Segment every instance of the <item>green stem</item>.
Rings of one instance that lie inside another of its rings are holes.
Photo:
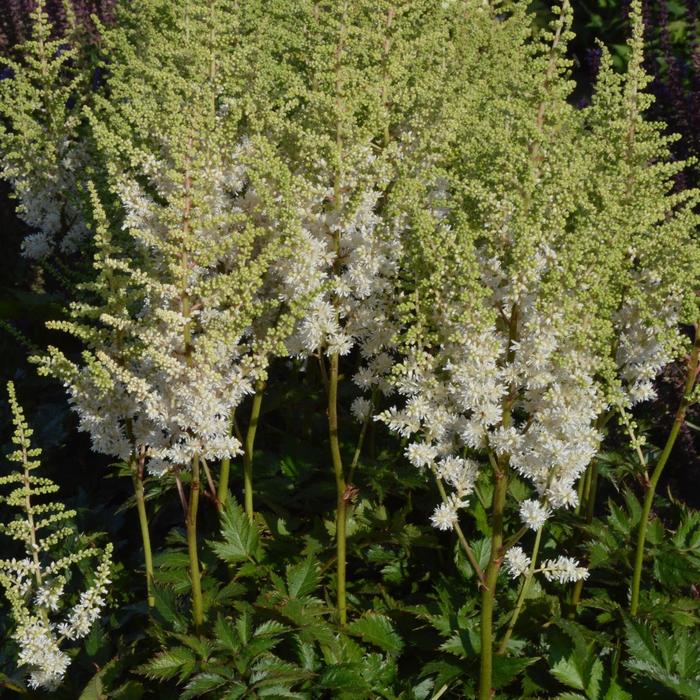
[[[497,654],[501,655],[505,653],[509,641],[511,637],[518,618],[521,612],[530,586],[534,575],[541,539],[543,529],[541,526],[537,531],[535,540],[532,552],[530,565],[523,581],[513,614],[509,622],[509,624],[504,636],[498,648]]]
[[[347,483],[352,484],[355,471],[359,463],[359,459],[361,455],[364,444],[367,431],[369,425],[373,414],[376,397],[376,391],[373,391],[370,403],[370,407],[367,415],[363,423],[354,454],[348,473]]]
[[[218,485],[217,490],[217,499],[222,508],[227,501],[228,491],[228,485],[230,474],[230,465],[231,463],[230,458],[223,458],[221,461]]]
[[[145,501],[143,470],[134,458],[132,461],[132,476],[143,549],[146,578],[146,585],[147,601],[149,608],[154,607],[155,603],[155,598],[153,590],[153,586],[154,572],[148,520]]]
[[[34,576],[39,587],[43,584],[39,556],[39,548],[36,535],[37,530],[34,519],[34,509],[31,502],[32,491],[30,475],[29,456],[26,445],[28,441],[25,437],[24,427],[20,426],[19,429],[21,434],[22,444],[23,478],[24,504],[29,530],[28,544],[33,560]]]
[[[337,498],[336,531],[337,577],[337,612],[340,626],[344,627],[347,621],[346,590],[346,529],[347,511],[346,488],[339,442],[338,429],[337,399],[339,356],[335,352],[330,358],[330,369],[328,385],[328,419],[331,454],[335,477]]]
[[[657,462],[651,477],[648,482],[642,510],[640,523],[638,532],[631,589],[630,614],[636,615],[638,610],[647,526],[650,513],[657,485],[673,448],[685,418],[686,412],[690,404],[694,386],[698,372],[698,362],[700,350],[700,326],[696,325],[695,330],[695,340],[692,351],[688,360],[688,368],[686,382],[682,399],[676,413],[672,427],[663,450]]]
[[[583,494],[583,499],[579,504],[579,510],[585,510],[585,523],[589,525],[592,521],[593,517],[596,497],[598,476],[598,464],[594,461],[589,465],[586,476],[586,485]],[[572,592],[569,615],[571,618],[575,617],[577,608],[580,601],[584,584],[584,579],[579,579],[575,584]]]
[[[592,464],[591,462],[587,468],[583,478],[580,481],[577,491],[578,499],[578,504],[576,508],[576,514],[580,515],[587,501],[587,495],[590,491],[590,487]]]
[[[479,688],[478,700],[492,700],[493,652],[493,613],[498,575],[502,559],[503,531],[503,519],[508,485],[506,474],[500,470],[495,474],[495,485],[492,504],[492,526],[491,551],[488,565],[485,573],[486,583],[481,592],[481,642]]]
[[[217,493],[217,498],[219,503],[222,508],[226,502],[229,494],[229,488],[230,470],[231,462],[230,458],[225,458],[221,460],[218,486]],[[238,429],[235,414],[235,408],[231,413],[229,434],[234,435],[242,442],[242,438]]]
[[[454,529],[469,561],[476,574],[481,587],[486,585],[484,573],[480,566],[475,554],[461,528],[459,523],[455,523]],[[448,502],[447,494],[440,478],[436,474],[436,482],[439,492],[444,503]]]
[[[252,404],[251,413],[245,440],[243,461],[244,463],[244,493],[245,511],[251,523],[254,517],[253,498],[253,458],[255,437],[259,420],[264,390],[265,386],[263,382],[256,382],[256,390]]]
[[[192,608],[195,631],[200,633],[204,621],[200,571],[197,548],[197,516],[200,486],[200,473],[199,458],[195,457],[192,461],[192,474],[186,521],[186,525],[189,561],[192,596]]]

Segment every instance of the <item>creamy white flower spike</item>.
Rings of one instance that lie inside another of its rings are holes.
[[[94,547],[66,546],[65,540],[76,533],[71,523],[76,513],[46,496],[58,492],[58,486],[48,478],[36,476],[35,471],[40,465],[41,449],[31,446],[32,431],[17,400],[13,384],[9,382],[8,390],[15,431],[12,440],[15,450],[8,455],[8,460],[19,464],[18,469],[0,478],[0,486],[12,486],[9,495],[0,494],[0,503],[21,511],[23,515],[1,525],[0,532],[18,542],[25,550],[25,559],[0,559],[0,585],[10,606],[9,620],[15,625],[11,635],[18,647],[17,664],[28,673],[30,687],[52,690],[60,685],[72,658],[60,647],[86,637],[104,609],[110,580],[112,545],[108,544],[103,550]],[[81,592],[79,602],[71,610],[66,610],[67,586],[74,593],[78,573],[72,570],[78,562],[86,562],[96,560],[92,584]]]
[[[588,578],[589,574],[587,569],[579,565],[578,561],[572,558],[564,556],[557,557],[559,558],[546,560],[541,565],[540,570],[548,581],[555,581],[562,584],[571,583]]]
[[[526,572],[530,566],[531,562],[531,558],[526,554],[520,546],[512,546],[506,553],[504,557],[504,569],[507,575],[515,580]]]

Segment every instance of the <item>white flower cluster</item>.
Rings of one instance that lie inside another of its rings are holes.
[[[391,305],[401,248],[397,227],[391,226],[378,215],[379,201],[388,182],[387,167],[383,160],[373,155],[370,146],[354,145],[344,155],[342,188],[339,201],[335,201],[334,173],[321,167],[310,179],[306,202],[301,205],[304,231],[309,240],[311,255],[297,255],[290,263],[291,270],[283,276],[301,286],[286,293],[293,295],[314,291],[308,307],[287,344],[290,354],[304,356],[320,350],[327,355],[346,355],[357,343],[366,362],[355,378],[355,383],[363,390],[391,390],[384,377],[393,365],[391,358],[382,350],[389,345],[393,333]],[[367,406],[359,403],[354,413],[366,416]]]
[[[437,506],[433,514],[430,519],[433,526],[440,530],[447,531],[452,530],[458,522],[458,513],[459,509],[465,506],[466,502],[461,502],[455,494],[450,494],[445,502]]]
[[[116,187],[125,215],[123,227],[135,239],[136,253],[148,261],[141,267],[107,255],[102,263],[109,272],[127,278],[127,286],[136,292],[137,313],[106,307],[99,316],[109,335],[99,335],[92,358],[80,368],[55,351],[44,367],[63,379],[79,421],[79,428],[90,433],[94,450],[126,460],[136,448],[144,448],[149,472],[160,476],[175,467],[188,467],[195,457],[211,461],[234,457],[242,451],[239,441],[229,433],[231,412],[264,376],[272,343],[267,336],[274,331],[275,314],[265,315],[265,307],[278,306],[291,296],[302,297],[304,290],[290,291],[290,279],[298,272],[286,265],[283,245],[275,236],[280,223],[267,214],[242,162],[251,147],[245,139],[230,157],[211,158],[206,164],[207,176],[191,196],[197,199],[196,215],[189,213],[187,240],[174,250],[172,222],[182,205],[183,185],[172,176],[172,164],[142,153],[137,168],[148,177],[149,187],[123,174]],[[249,284],[240,294],[253,297],[241,311],[234,284],[242,284],[248,274]],[[303,236],[296,243],[296,261],[310,259]],[[276,251],[278,258],[265,269],[265,258]],[[250,229],[255,230],[256,240],[250,241]]]
[[[96,569],[92,585],[80,594],[79,601],[62,615],[63,620],[57,621],[52,620],[56,613],[60,613],[65,597],[66,577],[56,572],[69,566],[73,558],[69,557],[38,566],[30,559],[0,561],[0,581],[11,604],[13,616],[18,622],[12,636],[19,648],[18,663],[29,671],[29,684],[34,688],[55,689],[60,683],[70,663],[70,656],[60,648],[65,640],[76,641],[88,635],[93,624],[98,619],[106,601],[110,579],[112,546],[108,544]],[[85,553],[81,553],[78,558],[84,558]]]
[[[385,411],[380,418],[393,430],[406,437],[421,433],[423,441],[410,443],[405,453],[415,467],[430,466],[444,482],[455,490],[461,501],[472,491],[479,467],[477,461],[460,457],[466,449],[483,454],[488,450],[497,458],[507,459],[511,467],[534,485],[538,499],[523,501],[520,512],[523,522],[534,530],[540,529],[555,508],[576,506],[577,500],[575,484],[598,449],[601,437],[592,425],[603,405],[593,380],[594,363],[571,348],[556,316],[546,316],[533,303],[520,303],[519,340],[508,344],[508,330],[500,330],[498,325],[459,334],[460,343],[446,344],[435,357],[416,355],[404,363],[404,372],[397,385],[399,393],[406,397],[405,408]],[[513,397],[509,410],[518,418],[506,426],[503,422],[504,399],[509,395]]]
[[[564,556],[560,556],[555,559],[546,560],[532,573],[542,573],[547,580],[565,584],[587,579],[589,574],[587,569],[580,566],[575,559]],[[513,546],[506,553],[504,557],[504,571],[509,577],[516,579],[525,574],[531,566],[531,558],[518,546]]]
[[[105,606],[108,590],[107,586],[111,582],[109,577],[111,568],[110,558],[104,557],[97,567],[93,584],[86,590],[81,593],[79,600],[66,617],[64,621],[57,625],[57,630],[61,636],[71,640],[75,640],[85,637],[89,632],[93,624],[99,617],[101,609]]]
[[[639,403],[656,398],[656,393],[653,382],[663,367],[671,361],[672,354],[662,338],[668,338],[668,329],[678,326],[678,310],[670,306],[666,308],[663,317],[655,320],[660,326],[649,323],[643,316],[637,302],[631,302],[624,305],[615,317],[619,338],[616,357],[621,382],[623,408],[628,409]]]
[[[22,242],[22,255],[32,260],[44,260],[57,251],[68,254],[76,252],[90,233],[84,217],[76,203],[78,189],[77,176],[85,168],[85,159],[76,144],[66,140],[58,146],[57,161],[51,169],[46,170],[43,162],[39,169],[27,172],[26,164],[19,166],[6,162],[2,174],[10,183],[19,202],[15,212],[34,232],[27,235]]]
[[[587,579],[589,574],[586,568],[579,566],[578,562],[572,558],[560,555],[557,559],[544,561],[540,569],[548,581],[554,581],[565,584]]]
[[[31,617],[17,628],[13,636],[19,647],[18,664],[27,667],[30,671],[29,683],[32,688],[44,688],[48,690],[53,690],[59,685],[70,663],[70,657],[60,647],[54,631],[49,624],[39,617]]]
[[[520,546],[513,546],[504,554],[504,571],[511,578],[515,579],[526,573],[531,564],[531,559],[523,550]]]

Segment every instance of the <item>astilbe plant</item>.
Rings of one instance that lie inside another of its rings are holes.
[[[109,99],[100,99],[88,114],[99,157],[100,187],[90,183],[93,226],[96,233],[95,281],[85,286],[85,301],[72,305],[73,320],[50,324],[84,341],[83,363],[76,363],[54,347],[41,361],[41,370],[64,381],[83,428],[91,434],[94,450],[131,462],[137,489],[145,548],[148,552],[142,489],[144,474],[174,477],[180,491],[189,536],[195,622],[202,624],[196,544],[196,523],[200,489],[217,499],[210,464],[239,454],[241,443],[231,432],[231,412],[265,375],[269,356],[282,353],[304,295],[294,298],[284,291],[285,277],[274,278],[272,268],[291,255],[306,256],[300,221],[293,203],[295,179],[263,134],[240,128],[245,115],[236,99],[244,87],[234,68],[239,58],[234,43],[235,18],[228,3],[192,3],[178,8],[167,2],[155,2],[124,10],[119,26],[104,36],[110,58]],[[185,494],[181,476],[189,478],[189,495]]]
[[[340,448],[338,389],[343,367],[340,360],[358,351],[362,366],[353,379],[360,389],[377,393],[392,390],[385,379],[392,363],[387,351],[395,331],[392,315],[394,280],[398,273],[403,221],[386,210],[388,195],[401,177],[403,155],[425,140],[436,99],[433,80],[440,81],[449,40],[448,16],[441,4],[430,0],[406,5],[392,2],[346,2],[327,7],[311,2],[272,2],[265,16],[280,28],[270,57],[274,62],[269,80],[283,85],[272,128],[292,169],[302,177],[307,189],[296,202],[311,255],[305,260],[297,254],[291,264],[295,295],[310,293],[310,299],[286,344],[290,355],[317,360],[326,393],[330,448],[336,487],[337,605],[340,624],[346,623],[346,521],[354,491],[353,476],[374,401],[359,397],[352,404],[352,414],[364,424],[353,461],[344,463]],[[280,70],[292,56],[296,66],[294,76]],[[414,82],[415,73],[425,73],[425,81]],[[264,22],[257,31],[269,30]]]
[[[255,393],[244,458],[246,519],[236,510],[238,523],[257,534],[252,496],[252,445],[269,364],[276,357],[317,361],[324,387],[336,498],[334,521],[337,623],[346,627],[346,526],[355,495],[354,472],[372,414],[401,439],[407,461],[434,479],[441,500],[430,520],[437,529],[455,533],[480,583],[480,700],[492,698],[494,655],[520,651],[516,625],[534,577],[561,584],[582,583],[588,572],[567,547],[544,556],[544,537],[557,511],[589,507],[605,422],[615,413],[641,452],[631,409],[654,396],[653,380],[663,366],[689,349],[677,324],[697,318],[698,250],[694,239],[696,191],[672,192],[683,163],[668,161],[672,138],[642,116],[651,104],[643,65],[640,3],[633,3],[634,30],[627,73],[617,74],[605,49],[590,107],[573,107],[568,51],[572,9],[564,0],[547,32],[538,32],[525,2],[452,1],[318,3],[148,0],[119,8],[116,26],[103,36],[105,87],[77,112],[70,142],[90,152],[89,167],[72,171],[78,196],[55,195],[42,210],[60,220],[64,202],[75,202],[92,240],[94,276],[79,289],[68,319],[49,324],[81,341],[81,357],[51,346],[37,361],[41,372],[61,379],[94,450],[128,463],[133,478],[145,559],[148,601],[154,604],[154,571],[144,488],[148,478],[177,486],[185,517],[188,580],[195,634],[202,632],[208,610],[203,596],[197,527],[200,492],[220,508],[227,497],[229,463],[244,449],[233,416],[245,397]],[[339,387],[357,360],[354,384],[368,394],[347,407],[363,424],[350,467],[342,456]],[[521,583],[496,647],[502,571]],[[462,528],[471,509],[485,508],[488,540],[477,552]],[[8,127],[6,143],[37,131],[35,117]],[[23,203],[40,174],[30,171],[14,182]],[[39,10],[36,32],[50,34]]]
[[[88,634],[106,602],[110,580],[112,545],[108,543],[103,550],[73,541],[75,531],[72,521],[77,512],[65,508],[63,503],[45,498],[58,491],[58,487],[51,479],[37,475],[41,450],[31,445],[32,432],[18,403],[13,383],[8,383],[8,392],[15,430],[12,440],[15,450],[8,455],[9,461],[19,464],[19,470],[0,477],[0,485],[13,487],[8,495],[0,497],[0,503],[20,511],[19,518],[0,524],[0,532],[20,544],[22,551],[20,556],[0,560],[0,582],[9,605],[14,627],[12,638],[18,649],[17,664],[29,673],[29,684],[34,688],[54,689],[61,681],[70,663],[70,657],[63,647],[73,644]],[[92,583],[82,591],[77,602],[70,606],[70,589],[74,588],[75,571],[79,562],[96,560]]]
[[[635,31],[630,43],[632,59],[626,76],[615,75],[606,51],[591,106],[579,111],[566,102],[571,89],[565,52],[570,35],[571,8],[565,1],[549,31],[533,42],[524,4],[472,8],[473,22],[462,33],[466,53],[490,34],[499,53],[479,54],[479,63],[462,60],[454,72],[480,89],[459,91],[439,157],[404,194],[414,223],[407,235],[403,315],[403,358],[396,369],[396,387],[405,402],[379,415],[393,431],[412,439],[405,451],[410,462],[434,475],[443,499],[431,519],[437,528],[456,531],[479,577],[481,592],[481,669],[479,698],[491,698],[493,619],[499,570],[526,577],[523,592],[535,571],[542,530],[555,511],[578,505],[577,482],[598,450],[602,436],[597,421],[611,410],[627,411],[630,406],[653,396],[652,378],[682,347],[678,319],[693,317],[693,293],[697,286],[697,250],[693,240],[695,194],[672,195],[673,177],[683,165],[667,163],[669,138],[641,118],[651,99],[642,91],[648,81],[643,72],[640,7],[634,3]],[[483,572],[459,526],[459,517],[475,490],[491,494],[491,554]],[[561,553],[538,566],[547,579],[570,583],[587,575],[578,562]],[[509,481],[523,478],[533,487],[533,496],[516,504],[522,525],[519,529],[509,516]],[[537,533],[529,557],[516,544],[529,529]],[[498,651],[505,653],[521,599]]]

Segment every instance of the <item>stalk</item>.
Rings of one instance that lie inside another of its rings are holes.
[[[532,581],[536,567],[536,563],[540,545],[543,528],[541,526],[537,531],[535,540],[531,556],[531,561],[522,584],[518,599],[512,616],[505,634],[497,650],[497,654],[501,655],[505,653],[509,641],[511,637],[518,618],[522,610],[526,596]]]
[[[598,476],[598,464],[594,461],[589,466],[586,475],[586,482],[582,499],[579,506],[580,510],[585,510],[585,523],[589,525],[592,521],[593,517],[596,496]],[[579,604],[584,584],[584,579],[579,579],[575,584],[572,593],[570,607],[570,617],[575,616],[578,604]]]
[[[327,379],[329,439],[336,486],[337,501],[336,514],[337,603],[338,623],[341,628],[347,624],[346,586],[346,535],[347,514],[346,483],[341,456],[338,433],[337,397],[339,373],[339,356],[337,351],[330,356],[330,370]],[[343,151],[343,139],[341,119],[343,115],[341,60],[344,50],[348,2],[345,0],[342,7],[342,17],[340,22],[338,42],[336,47],[334,68],[336,96],[336,117],[335,134],[337,154],[336,168],[333,185],[335,210],[339,215],[342,209]],[[333,237],[336,258],[333,264],[333,273],[338,274],[340,266],[340,232],[335,230]],[[322,355],[320,361],[322,373],[326,373]],[[337,310],[337,300],[333,299],[333,304]]]
[[[503,519],[507,490],[507,476],[502,470],[495,473],[496,480],[492,504],[492,527],[491,550],[489,561],[485,574],[486,583],[481,592],[481,643],[479,689],[478,700],[492,700],[493,650],[493,613],[498,575],[502,559],[503,531]]]
[[[492,526],[491,547],[489,560],[485,573],[486,585],[481,588],[480,632],[481,638],[479,689],[478,700],[492,700],[493,652],[493,614],[498,576],[504,552],[504,514],[508,487],[507,468],[507,460],[496,460],[493,453],[489,450],[489,458],[492,464],[495,483],[492,501]],[[519,308],[514,304],[510,313],[507,362],[512,363],[515,357],[514,343],[518,336]],[[511,412],[517,390],[512,386],[509,395],[503,400],[503,411],[502,426],[509,427],[511,420]]]
[[[200,633],[203,622],[203,604],[201,588],[201,578],[199,566],[197,547],[197,516],[200,486],[200,471],[199,458],[195,457],[192,461],[192,475],[186,521],[186,526],[192,597],[192,608],[195,631]]]
[[[24,506],[29,527],[29,532],[28,543],[32,553],[34,573],[35,579],[38,585],[42,585],[42,577],[39,556],[39,548],[37,541],[36,534],[37,530],[34,519],[34,509],[31,502],[31,494],[32,494],[29,470],[29,457],[27,452],[26,443],[22,444],[23,475],[24,497],[25,502]],[[24,429],[21,427],[23,441],[25,438]]]
[[[255,437],[259,420],[264,390],[265,386],[263,382],[257,382],[255,395],[254,395],[250,418],[245,440],[243,461],[244,463],[244,490],[245,512],[252,523],[254,515],[253,502],[253,457]]]
[[[330,368],[328,390],[328,423],[332,462],[335,476],[337,499],[336,522],[337,591],[337,609],[339,624],[343,628],[347,621],[346,590],[346,534],[347,502],[345,496],[346,488],[339,442],[338,429],[337,399],[339,356],[335,352],[330,358]]]
[[[698,363],[700,351],[700,324],[695,325],[695,340],[692,351],[688,360],[688,371],[682,399],[676,413],[672,427],[663,450],[657,462],[651,477],[648,481],[637,538],[634,567],[631,586],[630,614],[636,615],[638,611],[641,580],[647,527],[650,513],[657,485],[674,446],[689,407],[698,371]]]
[[[462,530],[459,523],[455,523],[454,528],[460,543],[479,581],[480,587],[486,587],[486,582],[484,573],[479,564],[474,552]],[[436,476],[436,483],[443,502],[447,503],[448,499],[447,494],[440,478]]]
[[[219,478],[217,492],[217,499],[222,508],[227,500],[229,492],[229,484],[231,460],[228,457],[221,460]],[[229,433],[236,436],[242,442],[240,433],[237,427],[235,409],[231,411]]]
[[[142,463],[137,463],[136,459],[132,459],[132,477],[140,528],[143,549],[146,578],[146,583],[147,603],[150,609],[155,606],[155,598],[153,590],[154,571],[148,519],[145,502],[143,474]]]
[[[362,425],[360,433],[352,461],[349,468],[347,482],[352,485],[353,483],[353,478],[356,468],[357,468],[364,444],[369,424],[370,424],[376,399],[376,389],[372,394],[369,411]]]
[[[191,464],[191,475],[190,492],[186,510],[186,530],[191,584],[193,621],[196,633],[200,634],[204,617],[199,564],[197,546],[197,517],[200,487],[200,470],[199,457],[195,454]],[[185,287],[181,293],[181,313],[187,320],[184,327],[183,337],[187,365],[192,367],[194,363],[191,322],[191,299]],[[188,156],[185,172],[184,183],[185,198],[182,225],[183,232],[188,235],[191,231],[190,218],[192,207],[191,186],[192,182],[189,170],[190,161]],[[181,262],[183,270],[188,270],[188,261],[186,248],[182,247]],[[193,139],[191,135],[188,140],[188,148],[191,153],[193,146]]]
[[[230,474],[230,467],[231,461],[228,457],[221,460],[218,484],[217,489],[217,499],[222,508],[227,501],[228,491],[228,486]]]

